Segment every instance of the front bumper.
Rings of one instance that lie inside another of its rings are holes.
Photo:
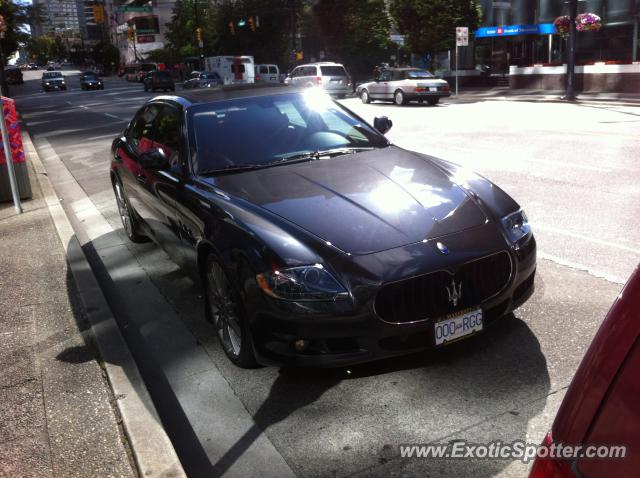
[[[103,84],[93,83],[85,83],[81,85],[86,89],[103,89]]]
[[[348,300],[331,303],[303,303],[283,302],[264,297],[259,290],[253,299],[267,302],[268,306],[263,308],[250,318],[255,353],[259,362],[265,364],[319,367],[334,367],[343,366],[413,353],[435,348],[434,322],[431,318],[417,322],[396,324],[383,321],[375,312],[373,305],[378,286],[369,294],[370,300],[359,306]],[[534,237],[530,236],[520,248],[512,248],[508,251],[512,259],[512,275],[507,285],[499,294],[479,304],[483,312],[483,331],[462,339],[466,339],[482,333],[522,304],[533,294],[536,263],[536,247]],[[294,342],[301,339],[306,340],[310,343],[304,351],[295,350]]]

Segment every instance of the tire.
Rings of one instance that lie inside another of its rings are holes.
[[[144,91],[147,92],[150,90],[148,88],[145,84],[144,89]]]
[[[407,102],[402,91],[403,90],[397,90],[394,94],[394,103],[399,106],[405,105]]]
[[[427,101],[430,106],[434,106],[438,104],[439,100],[439,98],[429,98]]]
[[[367,104],[371,103],[371,99],[369,95],[369,93],[367,89],[363,89],[360,93],[360,98],[363,104]]]
[[[229,279],[223,267],[214,255],[210,254],[206,259],[204,283],[206,300],[205,301],[206,313],[214,325],[219,342],[230,361],[242,368],[254,368],[257,364],[254,353],[250,332],[243,307],[239,300],[238,292]]]
[[[123,226],[123,228],[129,240],[135,243],[139,243],[148,242],[149,239],[145,236],[139,233],[139,226],[135,211],[131,207],[125,192],[120,181],[116,178],[113,182],[114,193],[116,197],[116,201],[118,206],[118,210]]]

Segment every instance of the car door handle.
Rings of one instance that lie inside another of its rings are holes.
[[[147,180],[147,176],[139,174],[140,175],[136,175],[136,179],[139,183],[144,184],[146,184]]]

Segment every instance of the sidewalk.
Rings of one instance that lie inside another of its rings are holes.
[[[508,87],[492,87],[488,88],[461,88],[457,99],[454,94],[446,101],[471,101],[494,100],[529,101],[566,102],[561,99],[565,94],[565,91],[517,89],[511,89]],[[610,104],[640,105],[640,95],[635,94],[596,92],[577,92],[576,94],[578,103],[583,102]]]
[[[66,259],[66,255],[30,163],[29,168],[34,198],[23,203],[25,212],[16,216],[12,203],[0,203],[0,477],[99,476],[133,477],[137,474],[105,374],[88,332],[89,327]]]

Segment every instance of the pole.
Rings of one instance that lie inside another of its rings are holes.
[[[10,143],[4,115],[4,99],[0,97],[0,109],[2,112],[2,116],[0,119],[0,126],[5,158],[9,175],[10,186],[12,194],[15,209],[17,214],[22,214],[22,209],[17,184],[11,151]]]
[[[639,20],[637,15],[634,19],[633,37],[632,44],[632,61],[638,61],[638,34]]]
[[[459,86],[458,77],[458,66],[459,52],[459,48],[457,44],[456,43],[455,54],[455,94],[457,98],[458,96],[458,84]]]
[[[203,45],[202,41],[198,38],[199,58],[199,69],[200,71],[204,70],[203,60],[204,58],[203,49]],[[200,27],[200,17],[198,9],[198,0],[194,0],[194,19],[197,32]]]
[[[549,35],[548,36],[548,62],[550,65],[552,61],[553,45],[553,35],[551,34]]]
[[[576,46],[576,40],[577,34],[575,21],[577,14],[577,6],[578,0],[569,0],[570,10],[569,17],[570,25],[567,68],[567,83],[565,100],[570,101],[575,101],[575,68]]]

